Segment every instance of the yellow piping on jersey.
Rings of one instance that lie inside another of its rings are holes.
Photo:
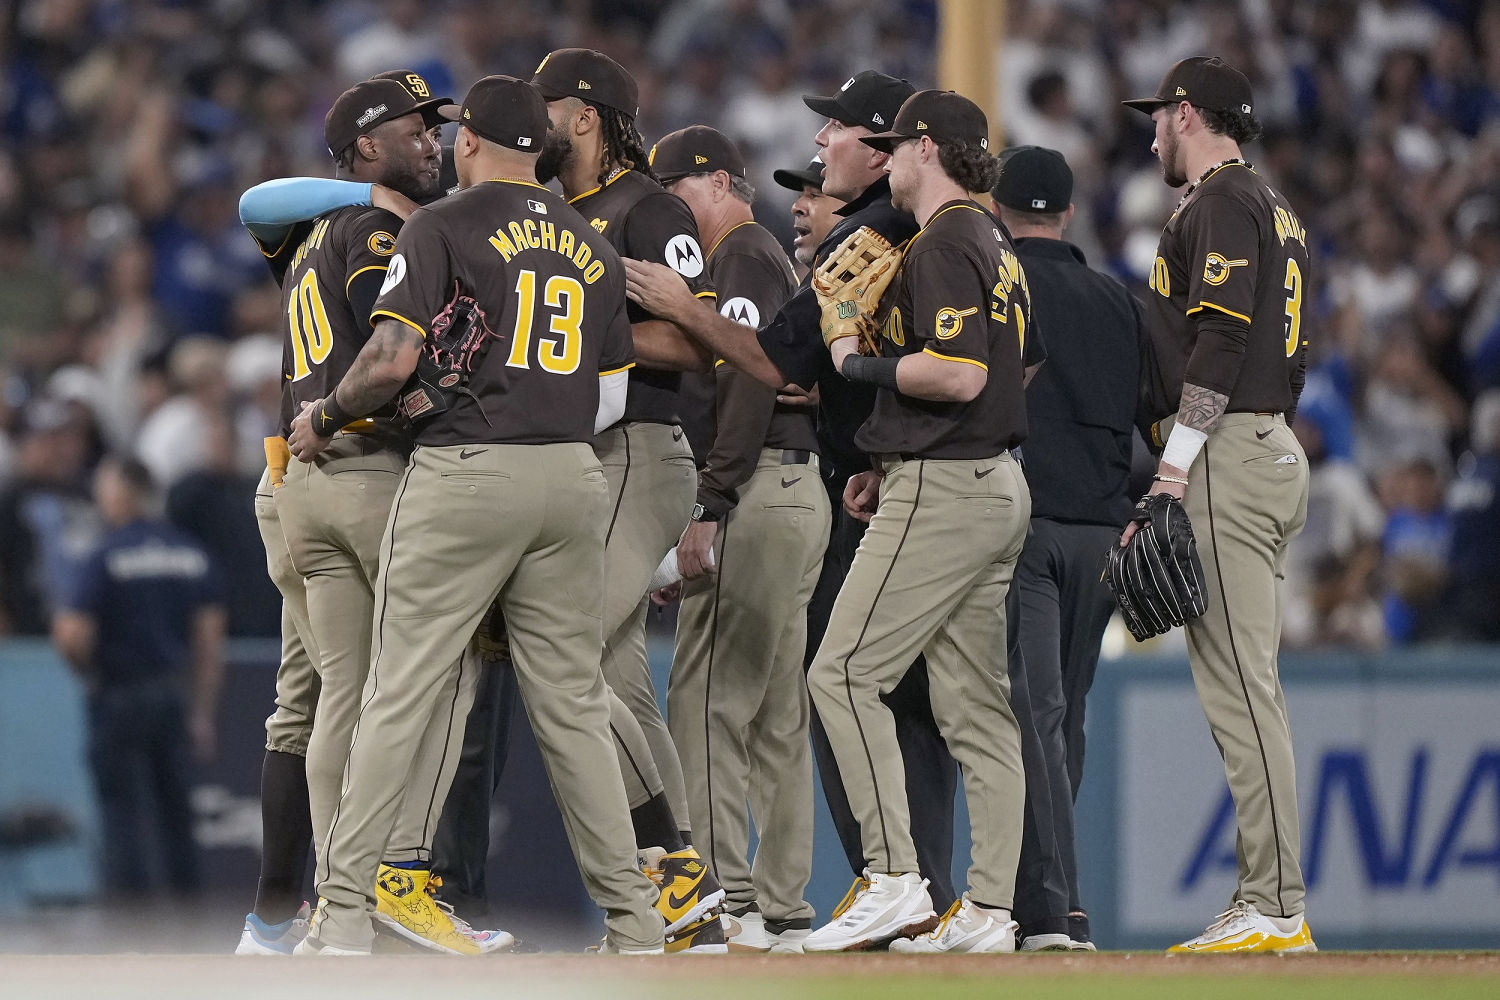
[[[373,271],[378,270],[384,272],[388,270],[388,265],[370,265],[359,269],[349,276],[345,289],[346,297],[354,279],[361,274],[367,271]]]
[[[1205,308],[1210,308],[1233,317],[1241,320],[1248,324],[1252,322],[1251,317],[1237,312],[1211,302],[1204,300],[1197,306],[1188,310],[1185,315],[1192,315],[1200,311]]]
[[[929,348],[923,348],[922,353],[927,354],[945,361],[962,363],[976,366],[988,372],[988,367],[986,363],[971,359],[953,356],[937,352]]]
[[[722,235],[708,251],[707,256],[711,257],[727,236],[734,231],[744,226],[754,224],[754,219],[744,221],[733,226]]]
[[[631,172],[630,170],[624,170],[607,180],[603,184],[578,195],[569,199],[567,203],[571,205],[600,191]]]
[[[280,244],[275,251],[267,251],[257,238],[255,242],[265,258],[269,259],[273,259],[285,250],[292,235],[296,228],[296,224],[288,227]]]
[[[376,317],[383,316],[400,322],[407,325],[421,334],[424,340],[428,333],[426,328],[413,321],[391,311],[386,309],[372,311],[371,318],[371,322],[373,326]]]
[[[974,211],[980,214],[989,215],[985,211],[972,201],[947,206],[933,215],[923,227],[906,243],[907,252],[940,216],[952,210],[959,209],[966,209]]]
[[[717,300],[717,292],[713,290],[706,291],[703,291],[695,294],[695,298],[712,298]]]
[[[536,182],[519,179],[497,177],[487,179],[485,183],[503,183],[529,186],[550,192],[550,189]]]
[[[1253,174],[1257,173],[1253,169],[1248,163],[1240,162],[1222,164],[1197,182],[1194,187],[1195,192],[1212,177],[1224,169],[1235,166],[1241,166],[1248,170]],[[1180,207],[1169,216],[1168,226],[1180,211]]]
[[[604,377],[628,371],[636,366],[636,362],[630,362],[622,367],[600,372],[599,377]]]

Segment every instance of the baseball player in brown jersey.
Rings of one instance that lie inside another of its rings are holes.
[[[463,651],[487,609],[499,595],[520,686],[587,888],[605,912],[610,950],[651,952],[662,948],[663,926],[652,882],[636,868],[628,809],[609,734],[607,692],[599,666],[601,593],[609,491],[589,441],[624,411],[625,374],[634,362],[618,256],[581,216],[535,181],[535,162],[548,126],[544,102],[533,86],[506,76],[476,82],[454,116],[461,124],[454,148],[461,191],[414,213],[401,234],[374,312],[376,331],[336,391],[299,414],[290,443],[294,456],[308,458],[329,446],[316,428],[340,425],[385,405],[415,372],[419,388],[403,393],[403,407],[417,423],[416,451],[399,484],[383,540],[370,675],[318,881],[321,900],[302,951],[362,953],[370,949],[375,876],[389,841],[400,798],[428,760],[446,757],[453,745],[447,717],[463,715]],[[439,803],[446,793],[441,767],[430,797]]]
[[[1247,78],[1217,58],[1193,57],[1172,66],[1154,96],[1125,103],[1152,116],[1157,133],[1153,147],[1170,187],[1191,183],[1162,233],[1150,281],[1148,324],[1156,365],[1147,367],[1157,414],[1154,445],[1164,448],[1152,490],[1180,498],[1192,523],[1207,583],[1207,613],[1185,626],[1194,682],[1224,762],[1238,821],[1240,876],[1233,905],[1201,935],[1171,949],[1190,952],[1313,951],[1316,947],[1303,917],[1305,888],[1299,862],[1299,827],[1292,746],[1277,666],[1281,619],[1279,584],[1289,543],[1305,523],[1309,476],[1305,455],[1288,425],[1302,388],[1308,332],[1302,318],[1310,267],[1305,230],[1288,203],[1242,160],[1240,146],[1260,135]]]
[[[640,367],[632,370],[624,418],[601,433],[594,443],[610,485],[611,509],[607,519],[603,667],[606,680],[643,732],[650,759],[642,762],[631,726],[614,719],[627,790],[649,785],[640,772],[655,769],[665,790],[664,802],[680,827],[683,849],[668,851],[664,870],[680,891],[663,893],[662,899],[688,898],[685,908],[663,907],[672,935],[704,900],[723,892],[692,849],[688,806],[678,753],[659,709],[646,654],[644,627],[650,577],[689,523],[697,471],[681,425],[678,367],[709,366],[700,352],[657,354],[659,342],[681,343],[680,335],[663,337],[665,324],[630,302],[628,312]],[[713,299],[692,213],[680,199],[664,191],[654,178],[635,122],[639,89],[627,71],[607,55],[590,49],[560,49],[544,59],[532,80],[547,100],[552,127],[537,168],[540,181],[558,179],[569,202],[623,256],[667,264],[689,281],[700,298]]]
[[[806,639],[806,612],[829,532],[829,500],[819,475],[816,434],[810,410],[777,405],[774,391],[721,360],[716,362],[716,430],[700,479],[691,521],[676,549],[685,578],[668,697],[668,724],[682,757],[692,821],[701,849],[728,894],[727,911],[739,926],[728,942],[731,949],[770,950],[801,950],[795,942],[809,930],[813,909],[802,897],[811,874],[812,764],[808,738],[809,708],[801,671]],[[651,165],[666,188],[686,201],[708,249],[705,262],[723,314],[744,325],[747,338],[778,310],[797,285],[789,261],[772,234],[752,220],[753,197],[743,158],[734,144],[713,128],[695,125],[664,137],[651,152]],[[749,820],[753,812],[759,837],[753,871],[749,859]]]
[[[316,465],[288,464],[268,446],[268,458],[278,466],[274,510],[283,542],[274,546],[273,576],[284,558],[306,590],[286,599],[289,606],[305,605],[310,636],[299,644],[319,649],[316,686],[307,681],[295,654],[278,680],[278,710],[271,727],[282,728],[278,715],[317,720],[307,741],[306,792],[313,832],[321,838],[332,814],[369,661],[370,619],[380,531],[394,486],[411,446],[405,430],[387,419],[371,419],[345,429]],[[275,251],[263,246],[276,269],[283,269],[283,306],[286,317],[284,426],[296,404],[323,396],[346,370],[369,335],[368,314],[386,270],[401,219],[384,209],[348,206],[286,229]],[[404,84],[378,78],[352,88],[336,101],[326,119],[325,138],[344,178],[388,184],[399,195],[418,199],[436,193],[438,154],[430,120],[446,99],[419,100]],[[465,926],[449,921],[424,892],[408,900],[382,897],[382,917],[400,932],[429,948],[471,954],[512,943],[508,935],[470,934]],[[442,804],[412,799],[401,812],[400,841],[423,841]],[[272,803],[291,797],[277,791],[289,782],[273,775]],[[262,930],[247,918],[252,947]],[[283,826],[272,813],[267,813],[268,825]],[[272,859],[290,852],[273,846]],[[275,539],[265,531],[271,553]]]
[[[864,839],[868,867],[830,922],[812,933],[803,946],[810,952],[868,948],[891,938],[894,950],[1012,952],[1016,924],[1009,918],[1025,807],[1018,726],[1007,699],[1005,595],[1024,541],[1031,503],[1026,483],[1009,451],[1025,438],[1023,352],[1030,316],[1024,274],[999,223],[968,196],[993,184],[998,167],[987,151],[988,123],[980,108],[953,92],[921,91],[905,101],[890,130],[861,140],[888,153],[893,205],[911,212],[922,229],[908,243],[899,269],[882,302],[881,358],[860,355],[853,336],[831,339],[832,360],[846,378],[880,386],[874,409],[856,439],[878,468],[852,477],[844,495],[847,510],[870,521],[808,675],[809,688],[827,732]],[[966,891],[939,922],[918,869],[895,730],[881,694],[893,688],[918,652],[926,655],[933,714],[961,770],[970,811],[973,857]]]

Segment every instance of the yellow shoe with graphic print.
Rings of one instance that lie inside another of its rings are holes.
[[[506,949],[514,945],[514,937],[503,931],[476,931],[452,912],[451,908],[434,897],[433,892],[443,883],[428,870],[398,868],[381,864],[376,881],[377,910],[375,920],[394,933],[424,948],[449,954],[478,955]]]
[[[669,938],[693,924],[700,922],[723,903],[726,896],[725,891],[693,847],[668,854],[663,848],[647,848],[640,855],[643,870],[661,890],[656,905],[666,924],[666,934]]]
[[[1273,919],[1261,914],[1249,901],[1237,900],[1231,908],[1220,915],[1200,936],[1169,948],[1168,954],[1275,953],[1311,953],[1317,950],[1306,921],[1299,915],[1295,918],[1295,926],[1286,931]],[[1289,917],[1283,924],[1291,922]]]

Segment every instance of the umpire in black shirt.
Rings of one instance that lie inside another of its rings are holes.
[[[1073,804],[1082,775],[1084,703],[1095,672],[1102,636],[1114,604],[1100,577],[1101,560],[1131,512],[1128,485],[1143,327],[1136,302],[1120,282],[1089,268],[1082,252],[1062,238],[1072,214],[1072,173],[1060,152],[1026,145],[1002,152],[1002,175],[992,193],[996,211],[1012,235],[1029,284],[1035,326],[1045,331],[1048,359],[1027,388],[1029,436],[1023,448],[1025,473],[1033,495],[1031,530],[1014,578],[1021,605],[1020,643],[1024,661],[1011,668],[1025,670],[1031,713],[1042,744],[1041,759],[1025,759],[1028,810],[1013,914],[1021,924],[1023,950],[1082,948],[1088,940],[1087,919],[1081,906],[1073,834]]]

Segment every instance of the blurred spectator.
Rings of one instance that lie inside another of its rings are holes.
[[[1441,611],[1437,604],[1446,584],[1453,525],[1451,516],[1443,506],[1444,480],[1438,468],[1430,459],[1418,458],[1389,468],[1379,480],[1379,497],[1388,515],[1381,541],[1382,573],[1385,584],[1384,616],[1387,635],[1394,644],[1407,642],[1435,635]]]
[[[172,890],[190,892],[199,884],[198,853],[194,839],[186,773],[187,753],[210,760],[216,749],[216,717],[223,667],[224,597],[206,553],[180,533],[152,518],[152,484],[146,468],[133,460],[109,459],[102,463],[95,479],[95,497],[109,529],[52,622],[53,642],[88,686],[89,753],[102,813],[104,882],[111,893],[133,897],[153,886],[153,862]]]
[[[233,636],[275,636],[280,634],[282,597],[264,570],[265,553],[255,519],[253,499],[261,469],[247,475],[237,459],[238,443],[232,424],[223,414],[215,414],[200,428],[207,454],[206,465],[179,478],[166,495],[166,520],[206,550],[218,578],[235,582],[234,599],[229,605],[228,631]]]
[[[169,376],[175,394],[148,416],[139,433],[135,454],[147,467],[156,481],[168,489],[179,478],[206,465],[209,451],[202,431],[214,417],[222,415],[228,407],[229,395],[225,370],[226,348],[216,339],[201,336],[182,339],[173,349],[169,363]]]
[[[1458,475],[1448,490],[1447,507],[1452,523],[1452,555],[1445,607],[1449,620],[1447,632],[1455,638],[1500,641],[1500,390],[1489,390],[1477,400],[1472,411],[1471,450],[1460,459]]]
[[[100,525],[88,491],[89,436],[82,414],[61,401],[38,397],[24,404],[15,478],[0,493],[0,634],[45,635],[52,615],[62,597],[74,589],[81,566],[99,537]]]

